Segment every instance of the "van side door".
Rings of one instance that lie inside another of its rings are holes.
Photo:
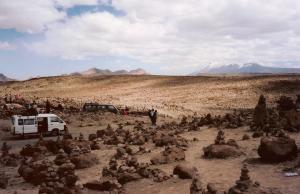
[[[38,132],[36,123],[36,119],[32,118],[27,118],[23,119],[23,124],[24,134],[29,133],[36,133]]]

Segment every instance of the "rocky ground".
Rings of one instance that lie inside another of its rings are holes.
[[[154,193],[165,194],[169,193],[182,194],[210,194],[215,193],[242,194],[298,194],[300,190],[300,176],[287,177],[285,173],[300,173],[300,159],[299,155],[300,137],[295,94],[291,95],[291,99],[283,98],[271,92],[264,100],[261,96],[259,101],[259,94],[255,94],[255,103],[244,102],[250,106],[236,111],[229,109],[210,110],[210,114],[206,114],[208,109],[198,114],[187,114],[185,110],[176,116],[171,115],[172,111],[164,111],[165,115],[159,114],[157,126],[152,126],[149,118],[141,114],[117,115],[110,113],[93,113],[77,112],[70,108],[60,111],[52,110],[68,123],[69,131],[59,137],[47,137],[31,136],[24,139],[11,136],[7,130],[9,126],[9,119],[4,117],[0,120],[2,153],[0,164],[0,193],[98,193],[150,194]],[[293,85],[283,94],[297,91],[298,86]],[[277,109],[274,98],[282,100]],[[284,91],[284,86],[275,86],[280,87],[280,91]],[[283,79],[292,80],[297,79],[284,77]]]

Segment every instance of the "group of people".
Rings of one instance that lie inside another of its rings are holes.
[[[156,110],[153,108],[148,110],[148,115],[150,119],[153,126],[155,126],[157,122],[157,116],[158,118],[157,110]],[[129,115],[129,107],[125,106],[125,107],[124,111],[123,109],[121,113],[124,115]]]
[[[26,104],[25,109],[26,107],[26,114],[31,115],[38,115],[40,113],[50,113],[51,109],[51,104],[48,99],[45,103],[45,107],[46,108],[42,109],[39,110],[37,103],[34,101],[31,103]]]

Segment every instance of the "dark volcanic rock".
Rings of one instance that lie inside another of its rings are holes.
[[[250,138],[250,136],[246,134],[244,136],[243,134],[242,140],[249,140]]]
[[[166,134],[163,134],[159,135],[159,137],[154,137],[153,142],[154,140],[155,145],[159,147],[166,146],[175,145],[183,147],[187,147],[188,143],[187,142],[184,138],[173,135],[173,136]]]
[[[233,139],[229,139],[226,143],[225,140],[225,136],[223,131],[221,130],[219,130],[217,136],[215,140],[215,143],[203,148],[204,156],[204,157],[209,158],[220,158],[222,159],[232,157],[237,157],[241,155],[242,155],[242,153],[239,149],[239,147],[235,140]]]
[[[258,138],[263,136],[264,135],[263,131],[255,131],[252,135],[253,138]]]
[[[8,185],[8,178],[4,176],[6,175],[4,173],[0,173],[0,188],[2,189],[6,189]]]
[[[46,149],[45,147],[39,146],[33,146],[29,144],[25,145],[20,152],[21,155],[23,156],[32,157],[36,154],[40,154],[44,152],[43,151],[47,150]]]
[[[68,140],[63,140],[62,143],[62,147],[64,151],[68,154],[72,154],[70,153],[74,150],[80,149],[81,150],[85,150],[85,152],[90,152],[91,148],[90,147],[90,143],[91,145],[90,141],[83,140],[79,141],[71,139],[66,139]]]
[[[292,159],[296,157],[297,155],[297,146],[294,139],[292,139],[288,137],[265,137],[261,139],[261,141],[260,145],[258,149],[258,153],[263,161],[270,162],[280,162]]]
[[[142,176],[137,173],[119,173],[117,179],[119,183],[123,185],[124,184],[128,183],[129,182],[138,180],[142,178]]]
[[[204,153],[204,157],[209,158],[218,158],[222,159],[232,157],[237,157],[243,154],[242,153],[238,148],[237,148],[233,146],[224,144],[225,145],[219,145],[213,144],[211,145],[203,148]]]
[[[85,184],[84,183],[84,187],[85,187],[92,190],[105,191],[110,191],[117,190],[121,188],[121,186],[116,179],[107,177],[109,178],[107,178],[105,177],[98,181],[92,181]]]
[[[258,182],[254,182],[250,179],[248,167],[244,166],[243,167],[241,170],[241,174],[240,179],[236,181],[236,185],[230,188],[228,192],[228,194],[276,194],[281,194],[281,192],[279,191],[274,192],[274,190],[270,188],[271,189],[268,189],[262,188]]]
[[[184,179],[191,179],[195,176],[197,172],[197,168],[193,167],[190,167],[186,165],[180,164],[176,166],[175,167],[173,171],[173,174],[178,175],[179,178]]]
[[[76,156],[74,156],[70,158],[71,162],[75,165],[76,169],[81,169],[88,168],[94,165],[99,164],[99,161],[96,155],[92,153],[85,153],[87,154],[83,154]]]
[[[201,176],[197,175],[195,177],[194,176],[191,184],[190,187],[190,194],[203,194],[205,191],[204,187],[203,189],[203,184],[200,179],[200,177]]]
[[[267,122],[268,115],[266,103],[266,99],[262,94],[259,99],[258,103],[255,108],[253,117],[254,125],[258,127],[263,128]]]
[[[97,134],[89,134],[89,138],[88,136],[89,141],[93,141],[93,140],[97,139]]]
[[[167,146],[164,151],[157,156],[152,158],[151,161],[152,164],[165,164],[177,161],[180,161],[185,159],[185,154],[183,149],[173,146],[171,147]]]

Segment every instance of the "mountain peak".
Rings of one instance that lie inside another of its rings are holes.
[[[146,75],[147,73],[144,69],[138,68],[137,69],[129,71],[129,74],[136,75]]]
[[[1,72],[0,74],[0,82],[14,81],[12,80],[14,79],[9,78],[3,74]]]
[[[99,69],[94,67],[82,72],[75,72],[69,75],[79,75],[86,76],[103,75],[146,75],[147,73],[146,71],[140,68],[133,70],[129,71],[125,70],[122,70],[112,71],[108,69],[103,69],[105,70]]]
[[[264,66],[257,63],[246,63],[241,65],[237,64],[233,64],[225,65],[217,67],[207,67],[198,72],[191,74],[192,75],[211,74],[283,74],[296,73],[300,73],[300,68],[281,68]]]
[[[242,65],[240,66],[242,67],[262,67],[262,65],[255,63],[246,63]]]

